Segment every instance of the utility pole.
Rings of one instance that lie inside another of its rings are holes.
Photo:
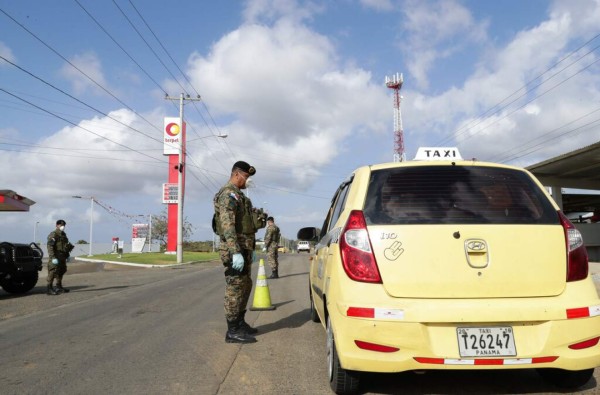
[[[150,214],[149,217],[149,248],[148,252],[152,252],[152,214]]]
[[[182,131],[181,132],[181,141],[179,145],[178,155],[179,157],[177,168],[178,172],[178,200],[177,207],[178,205],[177,220],[177,248],[176,252],[177,258],[177,263],[183,263],[183,254],[182,250],[183,246],[183,214],[184,192],[185,162],[185,137],[184,114],[184,100],[195,101],[200,101],[201,99],[199,95],[195,98],[191,98],[188,94],[185,98],[183,93],[181,93],[179,98],[174,98],[167,95],[165,97],[166,100],[179,100],[180,104],[180,123]]]

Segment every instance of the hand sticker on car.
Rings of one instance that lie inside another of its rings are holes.
[[[395,241],[392,245],[384,250],[384,255],[386,259],[391,260],[395,260],[405,251],[402,247],[402,243],[398,241]]]

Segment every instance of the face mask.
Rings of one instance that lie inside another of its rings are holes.
[[[66,226],[60,226],[59,229],[60,231],[64,231],[65,227]]]

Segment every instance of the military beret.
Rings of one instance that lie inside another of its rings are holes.
[[[251,176],[255,174],[256,173],[256,169],[252,166],[246,162],[242,161],[237,161],[233,166],[232,171],[236,169],[242,170],[243,171],[251,175]]]
[[[56,221],[56,225],[66,225],[66,222],[64,220],[60,219]]]
[[[273,217],[269,217],[268,216],[267,221],[274,221],[274,218]]]

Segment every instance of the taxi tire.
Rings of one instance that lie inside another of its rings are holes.
[[[343,369],[340,364],[334,341],[330,318],[328,316],[327,321],[327,353],[330,387],[337,395],[346,394],[353,394],[358,391],[360,380],[360,373]]]
[[[310,308],[310,317],[311,321],[316,323],[320,322],[320,319],[317,312],[315,307],[311,289],[311,285],[309,283],[309,288]]]
[[[594,368],[583,370],[575,371],[553,368],[547,368],[545,369],[541,368],[537,370],[538,374],[546,381],[560,388],[573,389],[581,387],[590,380],[594,373]]]

